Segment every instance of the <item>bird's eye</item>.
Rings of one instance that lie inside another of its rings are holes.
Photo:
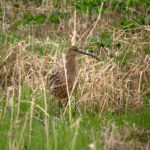
[[[75,51],[77,51],[77,48],[72,49]]]

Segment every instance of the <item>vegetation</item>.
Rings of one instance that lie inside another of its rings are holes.
[[[7,150],[28,150],[35,149],[74,150],[78,149],[101,150],[146,150],[150,149],[150,52],[150,0],[110,0],[61,0],[33,0],[35,1],[2,0],[0,3],[0,62],[0,149]],[[79,85],[78,89],[71,97],[71,107],[60,107],[58,100],[50,95],[46,87],[46,77],[56,65],[61,65],[60,59],[62,55],[70,45],[76,45],[80,47],[85,51],[88,50],[101,59],[100,62],[85,56],[78,57],[77,61],[78,65],[78,75]],[[77,103],[77,109],[75,109],[75,100]]]

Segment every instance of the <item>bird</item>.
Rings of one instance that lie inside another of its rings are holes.
[[[71,94],[74,89],[77,89],[76,78],[77,74],[76,63],[76,56],[78,56],[80,54],[87,55],[95,58],[99,60],[99,58],[89,53],[84,52],[79,50],[79,48],[75,46],[70,46],[65,57],[65,65],[61,67],[56,67],[52,73],[47,77],[47,85],[49,93],[53,96],[59,99],[61,103],[62,104],[63,104],[63,100],[67,105],[69,95]]]

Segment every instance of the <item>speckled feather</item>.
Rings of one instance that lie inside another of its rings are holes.
[[[67,96],[66,87],[66,83],[65,78],[62,78],[66,76],[65,75],[64,68],[60,68],[56,70],[49,76],[48,77],[47,83],[50,94],[61,99],[66,98]],[[61,76],[61,80],[60,78]]]
[[[64,67],[59,67],[55,69],[49,77],[48,75],[47,82],[47,83],[50,94],[60,99],[60,100],[63,99],[68,98],[68,96],[66,84],[66,79]],[[75,82],[76,76],[76,70],[75,57],[79,54],[73,50],[76,49],[78,50],[78,48],[73,46],[69,49],[65,59],[66,59],[66,63],[65,65],[67,73],[66,76],[67,74],[68,88],[69,94],[70,94],[73,88]]]

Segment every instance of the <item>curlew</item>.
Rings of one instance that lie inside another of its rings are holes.
[[[65,102],[66,103],[68,99],[69,94],[78,86],[75,86],[76,82],[76,77],[77,73],[76,66],[76,61],[75,59],[77,55],[82,54],[90,56],[95,58],[99,60],[100,59],[91,54],[81,51],[76,46],[72,46],[68,49],[67,54],[65,57],[65,67],[60,67],[56,68],[50,76],[48,76],[47,80],[47,84],[49,92],[49,93],[55,97],[56,97],[60,100],[61,104]]]

